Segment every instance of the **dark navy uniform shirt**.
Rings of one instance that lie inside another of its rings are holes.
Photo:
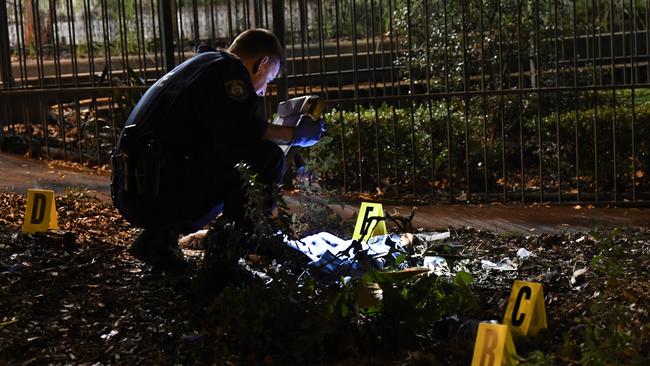
[[[246,68],[238,57],[223,50],[217,50],[207,47],[202,47],[197,55],[179,65],[152,85],[140,100],[128,118],[126,125],[137,124],[140,136],[151,133],[159,140],[167,154],[177,150],[183,151],[197,149],[219,150],[259,140],[264,134],[268,126],[267,122],[256,116],[257,97]]]

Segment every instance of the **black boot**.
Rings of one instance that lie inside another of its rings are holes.
[[[136,258],[144,262],[153,266],[155,270],[170,271],[183,271],[188,265],[178,244],[178,233],[172,230],[144,229],[135,239],[133,243],[129,249],[129,253]]]

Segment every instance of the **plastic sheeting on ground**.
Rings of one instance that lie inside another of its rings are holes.
[[[401,255],[410,253],[410,243],[397,234],[382,235],[371,238],[365,243],[352,240],[345,240],[326,232],[322,232],[304,238],[300,240],[285,240],[286,244],[307,256],[310,260],[309,266],[316,275],[323,277],[327,280],[337,280],[343,277],[360,277],[365,271],[365,266],[369,265],[379,270],[383,269],[388,264],[395,264],[395,260]],[[416,234],[419,240],[427,241],[448,239],[450,233],[436,233]],[[396,265],[397,269],[407,268],[408,264],[405,260],[401,265]],[[418,237],[424,235],[423,239]]]

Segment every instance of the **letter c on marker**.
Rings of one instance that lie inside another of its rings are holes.
[[[523,286],[519,291],[514,306],[511,319],[512,326],[520,326],[523,322],[526,316],[523,312],[519,318],[517,318],[522,298],[525,294],[526,300],[530,300],[532,293],[532,289],[528,286]]]

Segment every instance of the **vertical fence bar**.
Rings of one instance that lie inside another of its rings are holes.
[[[572,19],[572,33],[573,37],[572,44],[573,50],[572,54],[573,70],[573,93],[574,107],[575,151],[575,167],[576,189],[577,194],[576,199],[579,204],[581,201],[581,190],[580,167],[580,149],[578,105],[580,95],[578,92],[578,71],[577,60],[578,56],[577,37],[577,21],[576,0],[573,0]]]
[[[375,16],[376,12],[375,7],[375,0],[370,0],[370,19],[366,21],[366,46],[367,64],[368,68],[372,67],[372,74],[368,76],[369,81],[368,84],[369,88],[368,93],[368,97],[371,98],[377,97],[376,55]],[[378,111],[379,107],[377,103],[370,101],[368,103],[369,108],[372,108],[374,117],[375,146],[376,172],[376,189],[378,193],[382,193],[381,159],[380,128],[379,125],[380,124]],[[366,13],[368,10],[368,0],[365,0]],[[370,39],[372,39],[372,49],[370,43]],[[372,51],[372,62],[371,59],[371,49]]]
[[[8,24],[6,2],[2,1],[0,4],[0,77],[4,85],[4,89],[8,89],[14,87],[14,80],[12,75],[10,50],[9,33],[9,28]]]
[[[517,87],[518,91],[517,96],[517,102],[519,122],[519,141],[520,163],[520,185],[521,199],[522,203],[526,203],[526,184],[525,177],[524,154],[523,122],[523,92],[522,90],[524,86],[523,78],[522,51],[521,47],[522,43],[521,35],[522,17],[521,11],[522,5],[521,0],[517,0],[515,6],[517,7],[516,11],[517,55]]]
[[[430,15],[429,0],[424,0],[424,6],[425,36],[426,39],[425,48],[426,55],[425,59],[426,63],[425,68],[425,90],[427,103],[428,121],[430,145],[430,171],[431,177],[430,186],[431,201],[437,203],[438,199],[437,194],[436,181],[437,171],[436,167],[435,144],[434,139],[435,133],[433,119],[433,113],[431,93],[431,57],[430,32],[430,26],[429,21],[431,17]]]
[[[309,65],[308,44],[309,43],[307,9],[307,5],[306,0],[298,0],[300,27],[300,51],[302,67],[302,85],[304,94],[308,94],[308,89],[311,91],[310,69]]]
[[[558,203],[562,203],[562,184],[561,161],[561,149],[560,126],[560,92],[555,92],[555,108],[556,146],[556,163],[557,169]],[[554,79],[555,88],[560,88],[560,76],[559,59],[560,55],[558,45],[559,10],[558,8],[557,1],[553,0],[554,8],[554,27],[553,25],[554,33],[554,66],[555,70]]]
[[[353,97],[355,101],[354,106],[356,119],[357,135],[357,146],[358,168],[357,177],[359,185],[359,190],[363,193],[363,156],[361,142],[361,123],[359,110],[359,106],[357,101],[359,96],[359,84],[357,58],[358,51],[357,36],[357,15],[356,0],[350,0],[351,4],[351,26],[352,58],[353,80]]]
[[[636,154],[636,135],[635,131],[636,119],[636,105],[635,86],[638,80],[638,70],[636,65],[637,59],[637,32],[635,0],[630,0],[631,27],[630,31],[631,43],[630,61],[631,67],[631,129],[631,155],[632,165],[631,169],[632,181],[632,202],[637,202],[637,187]]]
[[[505,116],[504,95],[499,95],[499,108],[501,140],[501,159],[502,167],[501,165],[502,181],[502,201],[507,202],[507,183],[508,181],[506,169],[506,151],[505,147],[506,143],[505,134]],[[498,44],[499,90],[503,90],[505,85],[504,65],[503,60],[503,37],[504,39],[503,30],[503,13],[501,3],[501,1],[497,1],[498,21],[499,32],[498,37]]]
[[[179,64],[184,61],[184,37],[183,10],[183,0],[178,0],[174,2],[176,8],[172,10],[172,12],[176,21],[175,23],[176,25],[175,33],[176,39],[176,51],[178,59]]]
[[[283,48],[286,49],[285,27],[284,6],[284,0],[272,0],[273,26],[273,32],[278,38]],[[288,79],[285,65],[285,69],[277,83],[278,98],[281,100],[288,100]]]
[[[593,42],[592,53],[592,84],[594,88],[592,91],[592,108],[594,109],[593,118],[593,141],[594,147],[593,151],[594,157],[594,193],[595,191],[594,201],[599,203],[599,167],[598,162],[599,158],[598,149],[598,108],[599,108],[597,84],[597,58],[596,45],[598,48],[598,60],[602,57],[601,53],[600,36],[600,13],[596,0],[592,0],[592,38]],[[596,38],[596,20],[598,20],[598,38]]]
[[[461,0],[460,3],[461,9],[462,47],[463,67],[462,65],[463,79],[463,109],[464,131],[464,141],[465,167],[464,171],[465,175],[466,199],[464,200],[467,202],[471,201],[470,167],[470,154],[469,147],[470,143],[469,128],[469,107],[470,99],[467,94],[469,90],[469,77],[468,62],[469,62],[467,46],[468,41],[467,18],[466,10],[467,4],[466,0]]]
[[[146,83],[147,77],[146,52],[146,40],[144,32],[144,16],[142,4],[142,0],[135,0],[133,4],[134,16],[135,17],[134,21],[136,28],[136,37],[137,49],[136,51],[138,59],[139,68],[140,68],[139,72],[142,80]]]
[[[217,42],[217,35],[215,27],[219,27],[215,24],[215,2],[214,0],[210,0],[209,2],[210,20],[210,33],[211,45],[216,48]],[[218,23],[218,16],[217,14],[216,20]]]
[[[17,44],[18,48],[17,53],[19,57],[20,79],[22,87],[25,87],[27,83],[27,58],[25,41],[24,18],[23,14],[25,11],[22,1],[19,0],[17,4],[14,0],[14,5],[16,24],[16,30]]]
[[[394,191],[397,196],[399,193],[399,164],[398,153],[397,132],[397,119],[395,103],[391,103],[391,117],[393,156]],[[400,47],[396,47],[396,33],[393,15],[396,10],[394,0],[388,0],[388,6],[389,26],[388,31],[389,35],[390,53],[393,58],[398,52]],[[400,90],[399,75],[397,75],[397,85],[395,82],[396,72],[394,62],[392,62],[390,68],[390,82],[391,86],[390,91],[391,96],[395,94],[400,95]]]
[[[120,43],[120,53],[122,66],[123,76],[123,80],[127,81],[127,85],[129,85],[128,80],[129,80],[128,75],[129,62],[128,57],[129,50],[128,49],[128,39],[125,9],[126,5],[123,0],[118,1],[118,28]]]
[[[200,41],[199,21],[198,8],[197,0],[192,0],[192,11],[193,21],[192,25],[193,25],[192,29],[194,44],[194,48],[195,48],[199,45]]]
[[[4,142],[5,134],[5,130],[4,128],[5,124],[9,124],[9,117],[8,106],[9,104],[7,100],[8,98],[0,94],[0,109],[2,113],[0,117],[0,146],[2,146]]]
[[[488,185],[488,169],[487,138],[487,105],[485,90],[486,92],[485,67],[484,20],[484,11],[483,0],[479,0],[479,27],[480,49],[480,63],[481,77],[480,81],[481,99],[481,110],[482,132],[483,158],[482,165],[483,171],[484,191],[483,202],[489,202]]]
[[[32,144],[33,127],[31,122],[31,118],[28,118],[25,124],[27,138],[28,144],[28,149],[30,156],[34,156],[35,155],[34,151],[34,147]],[[23,115],[27,115],[28,111],[27,103],[25,98],[21,98],[21,102]]]
[[[540,17],[539,0],[534,0],[533,6],[534,26],[535,27],[534,36],[535,70],[534,68],[535,76],[535,84],[531,86],[539,90],[543,87],[542,82],[543,73],[542,68],[542,64],[540,61]],[[544,188],[543,165],[543,148],[541,124],[541,93],[537,92],[536,97],[537,110],[536,119],[536,128],[538,151],[538,182],[540,191],[539,194],[539,202],[544,203]],[[531,76],[533,72],[531,69]]]
[[[325,36],[324,31],[323,2],[322,0],[318,0],[317,3],[318,8],[317,11],[318,35],[320,64],[319,62],[320,82],[321,87],[320,94],[322,99],[327,100],[328,98],[328,85],[325,72],[326,72],[326,63],[324,49],[325,43],[324,38]]]
[[[614,46],[615,32],[615,7],[614,0],[610,0],[610,57],[611,68],[610,83],[612,90],[612,96],[611,100],[612,108],[612,163],[613,177],[612,175],[613,183],[613,198],[614,202],[618,202],[618,184],[617,153],[617,146],[616,142],[617,128],[617,118],[616,114],[617,94],[615,87],[615,50]]]
[[[158,28],[156,22],[156,15],[160,16],[160,12],[157,10],[161,7],[155,5],[153,0],[150,0],[150,16],[152,21],[151,26],[152,33],[153,37],[152,42],[154,60],[155,68],[155,72],[158,77],[162,76],[162,72],[159,61],[159,51],[162,59],[163,57],[164,49],[163,45],[165,44],[162,40],[162,36],[158,40],[157,30]],[[158,26],[162,23],[159,17]],[[173,49],[172,51],[172,57],[173,55]]]
[[[650,0],[645,0],[645,35],[646,43],[645,41],[646,51],[646,57],[647,55],[646,61],[647,65],[646,66],[646,83],[650,83]]]
[[[44,54],[42,46],[43,45],[42,36],[41,21],[39,4],[39,0],[33,0],[32,4],[32,20],[35,25],[34,36],[35,40],[36,58],[37,63],[38,85],[43,89],[45,82],[45,73],[43,63],[43,54]],[[49,155],[49,146],[48,148],[48,157]]]
[[[406,0],[407,8],[407,32],[408,60],[409,88],[409,93],[411,96],[415,94],[415,82],[413,72],[413,52],[414,54],[412,36],[412,5],[411,0]],[[409,98],[410,126],[411,148],[411,168],[412,192],[415,197],[417,194],[417,175],[416,168],[417,164],[416,159],[416,148],[417,150],[415,135],[415,119],[414,102],[412,98]]]
[[[448,202],[454,202],[453,189],[453,170],[452,147],[451,143],[452,137],[452,131],[451,118],[449,88],[449,45],[448,22],[448,5],[447,0],[443,0],[444,36],[444,88],[446,111],[447,148],[448,174]]]
[[[78,65],[76,37],[75,22],[75,14],[72,0],[68,0],[70,1],[66,1],[66,6],[68,22],[68,31],[70,50],[73,80],[73,85],[78,88],[79,84],[79,72]]]
[[[169,72],[175,67],[174,48],[173,15],[170,1],[160,0],[158,1],[159,9],[159,18],[161,42],[164,68],[165,72]]]
[[[109,23],[108,6],[106,0],[104,0],[102,4],[102,38],[104,47],[105,71],[106,80],[108,81],[108,85],[112,87],[113,81],[112,62],[111,55],[110,32]],[[98,156],[98,161],[100,160]]]
[[[21,85],[25,85],[25,75],[23,66],[24,62],[22,55],[22,51],[24,48],[24,39],[22,31],[23,24],[21,19],[23,11],[21,1],[13,0],[12,5],[13,9],[15,36],[15,53],[18,57],[20,80]],[[2,41],[0,41],[0,49],[6,49],[7,54],[11,46],[11,41],[8,36],[6,40],[7,44],[6,48],[2,45]],[[0,70],[0,81],[3,81],[2,72]],[[11,25],[7,24],[7,34],[9,31]],[[5,8],[5,14],[10,14],[10,11]],[[8,0],[5,5],[9,5]],[[1,19],[0,23],[2,23]],[[2,28],[1,24],[0,28]]]
[[[95,71],[94,54],[94,47],[93,30],[91,20],[90,9],[90,0],[83,0],[84,12],[84,23],[87,47],[87,55],[89,75],[89,82],[91,86],[95,86],[95,79],[94,75]],[[93,101],[94,104],[94,98]]]
[[[298,57],[296,56],[295,41],[294,36],[295,32],[294,27],[293,4],[293,0],[289,0],[289,7],[288,5],[290,15],[289,20],[289,30],[290,38],[289,40],[291,44],[291,74],[295,77],[292,78],[293,88],[293,94],[294,96],[298,95],[298,91],[297,78],[295,78],[296,73],[296,65]]]

